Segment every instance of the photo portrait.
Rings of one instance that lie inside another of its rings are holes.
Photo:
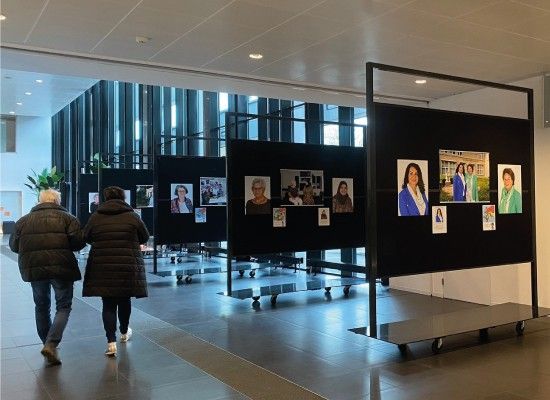
[[[494,204],[490,204],[488,205],[483,205],[482,208],[482,221],[483,231],[492,231],[496,230],[496,208]]]
[[[286,208],[273,208],[273,227],[286,227]]]
[[[189,183],[173,183],[170,185],[171,189],[171,197],[170,206],[172,214],[181,213],[181,214],[192,213],[194,212],[193,197],[193,184]]]
[[[281,194],[282,204],[290,206],[318,206],[323,204],[324,185],[323,176],[323,171],[315,170],[301,170],[281,169]]]
[[[522,190],[521,169],[521,165],[498,164],[497,168],[498,178],[498,214],[513,214],[522,213]]]
[[[203,207],[197,207],[195,210],[195,223],[206,223],[207,221],[207,208]]]
[[[332,178],[332,213],[353,213],[353,178]]]
[[[226,177],[200,177],[200,206],[225,206],[227,203]]]
[[[322,208],[318,208],[318,226],[330,226],[330,209],[327,207],[320,207]]]
[[[90,214],[94,213],[97,209],[99,205],[100,201],[100,197],[98,192],[90,192],[88,195],[89,212]]]
[[[488,152],[454,150],[439,150],[439,156],[440,166],[439,171],[440,201],[445,202],[473,203],[480,202],[489,202],[489,190],[490,156]]]
[[[443,234],[447,233],[447,206],[432,206],[432,234]]]
[[[428,179],[428,160],[397,160],[397,181],[398,203],[398,216],[425,216],[429,215]]]
[[[245,203],[245,215],[255,215],[270,214],[272,213],[271,206],[270,177],[262,176],[245,176],[245,191],[244,195]]]
[[[154,203],[153,195],[154,191],[153,185],[136,185],[136,208],[146,208],[153,207]]]

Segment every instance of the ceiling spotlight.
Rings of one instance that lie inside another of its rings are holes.
[[[0,14],[0,21],[2,21],[6,19],[6,16],[2,14]]]
[[[262,59],[263,57],[263,55],[259,53],[251,53],[250,55],[249,53],[249,58],[256,60]]]
[[[30,92],[25,92],[25,95],[29,96],[33,94]]]
[[[41,79],[36,79],[35,82],[39,84],[43,83],[43,80]]]
[[[21,106],[24,104],[21,102],[17,102],[16,105]]]
[[[415,83],[418,84],[426,84],[427,82],[427,80],[425,79],[419,79],[415,80]]]
[[[150,40],[150,38],[143,36],[137,36],[135,37],[136,43],[141,44],[145,44],[149,42]]]
[[[15,111],[9,111],[9,112],[10,115],[14,115],[15,113]]]

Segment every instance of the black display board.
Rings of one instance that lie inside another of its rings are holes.
[[[195,216],[196,208],[200,206],[200,177],[225,177],[225,158],[217,157],[169,156],[157,156],[155,166],[155,199],[157,209],[156,220],[156,243],[161,244],[186,243],[196,243],[212,241],[226,241],[226,206],[206,206],[206,223],[195,223]],[[173,196],[171,184],[193,184],[193,207],[195,212],[183,214],[171,212],[171,200]]]
[[[531,178],[532,168],[530,164],[530,124],[527,120],[462,113],[383,104],[375,104],[376,135],[376,194],[378,225],[378,277],[384,277],[527,262],[532,260]],[[497,164],[521,164],[523,213],[519,214],[496,214],[496,231],[482,231],[482,203],[439,203],[439,149],[446,150],[477,151],[490,153],[490,204],[498,205],[498,183]],[[421,217],[398,217],[397,159],[428,160],[430,215]],[[432,234],[431,205],[447,205],[447,234]]]
[[[103,168],[101,171],[101,201],[104,200],[102,195],[103,189],[109,186],[117,186],[125,190],[129,190],[131,194],[131,198],[129,204],[136,210],[136,185],[153,185],[153,171],[148,169],[125,169]],[[152,206],[147,208],[140,208],[141,212],[141,218],[147,227],[151,235],[155,234],[153,221],[154,215],[154,210]]]
[[[80,174],[78,183],[79,203],[79,209],[78,216],[81,226],[84,227],[88,220],[91,214],[90,209],[89,193],[94,193],[98,192],[98,174]]]
[[[237,256],[253,254],[358,247],[363,247],[365,242],[365,196],[364,149],[360,148],[237,140],[231,140],[228,164],[231,188],[231,236],[233,255]],[[281,169],[306,170],[323,170],[324,191],[323,198],[319,200],[323,205],[313,206],[284,206],[281,193]],[[286,228],[274,228],[272,214],[256,215],[245,215],[245,202],[250,188],[245,186],[245,176],[270,176],[271,207],[287,207]],[[332,178],[353,178],[354,206],[353,213],[332,213]],[[318,207],[330,207],[330,226],[318,226]]]

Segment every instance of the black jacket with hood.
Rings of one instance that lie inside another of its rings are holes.
[[[20,272],[23,280],[28,282],[52,279],[67,281],[74,281],[82,279],[76,258],[73,252],[81,249],[85,246],[79,221],[63,207],[54,203],[49,202],[39,204],[31,209],[30,213],[20,218],[16,223],[14,232],[11,236],[9,244],[12,251],[19,254],[18,261]]]
[[[86,268],[84,280],[83,296],[118,297],[147,297],[147,285],[143,258],[139,245],[147,242],[149,234],[144,223],[128,204],[121,200],[109,200],[99,205],[98,210],[92,214],[84,230],[84,238],[91,246]]]

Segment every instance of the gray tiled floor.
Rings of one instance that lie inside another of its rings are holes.
[[[175,278],[160,278],[149,274],[150,297],[133,302],[132,324],[138,334],[125,346],[121,346],[116,361],[103,357],[104,335],[99,316],[100,302],[96,299],[80,299],[80,283],[75,291],[77,297],[61,351],[64,363],[61,368],[45,368],[34,326],[32,297],[28,285],[21,282],[12,262],[2,254],[1,282],[2,318],[2,398],[63,399],[91,398],[96,399],[188,399],[314,398],[314,394],[292,386],[292,382],[326,398],[354,400],[365,399],[550,399],[550,319],[528,321],[525,336],[516,338],[513,325],[492,329],[490,342],[480,345],[474,333],[447,338],[443,352],[436,356],[432,355],[429,342],[412,344],[404,358],[395,346],[349,332],[349,328],[364,326],[368,323],[368,287],[353,287],[348,299],[335,289],[328,298],[320,291],[280,295],[276,307],[271,307],[268,299],[254,310],[250,303],[215,294],[225,289],[225,274],[195,275],[192,285],[176,284]],[[388,322],[475,307],[471,304],[379,288],[378,293],[378,322]],[[235,275],[234,288],[240,288],[312,278],[304,273],[278,269],[259,271],[254,279]]]

